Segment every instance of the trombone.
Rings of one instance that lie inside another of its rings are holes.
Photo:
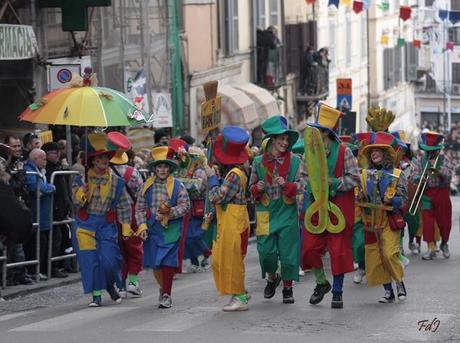
[[[413,216],[416,214],[419,207],[420,203],[421,200],[425,190],[430,176],[430,164],[429,160],[428,160],[423,170],[423,172],[419,181],[414,195],[411,202],[408,213]],[[442,149],[440,149],[437,154],[435,161],[433,165],[436,166],[438,163],[441,153]]]

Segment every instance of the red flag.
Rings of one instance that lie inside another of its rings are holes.
[[[404,5],[400,6],[400,18],[404,21],[410,19],[411,15],[411,7],[409,6],[402,6]]]
[[[421,48],[421,40],[415,40],[414,38],[413,42],[413,46],[416,48]]]
[[[448,43],[447,41],[446,48],[448,50],[449,50],[453,51],[454,49],[454,43],[450,41]]]
[[[363,9],[363,2],[361,1],[353,1],[353,11],[357,14],[359,14]]]
[[[306,3],[309,4],[314,4],[316,0],[306,0]]]

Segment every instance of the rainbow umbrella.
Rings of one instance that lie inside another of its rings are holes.
[[[43,124],[61,125],[84,126],[106,127],[113,126],[132,126],[138,124],[146,123],[149,118],[146,112],[140,109],[129,99],[123,94],[110,88],[91,86],[84,86],[60,89],[49,93],[28,107],[20,116],[20,120]]]

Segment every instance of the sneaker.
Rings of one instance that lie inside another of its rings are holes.
[[[434,251],[427,251],[426,253],[422,255],[422,260],[433,260],[436,256],[436,252]]]
[[[120,295],[113,285],[112,287],[107,288],[107,292],[108,292],[112,300],[116,303],[121,303],[122,300]]]
[[[243,301],[238,297],[232,296],[229,303],[223,307],[223,311],[226,312],[245,311],[247,311],[249,307],[248,308],[248,303],[247,301]]]
[[[357,284],[360,284],[365,276],[365,270],[361,269],[357,269],[355,272],[353,279],[353,282]]]
[[[279,274],[276,274],[276,278],[275,280],[271,280],[267,278],[267,284],[264,290],[264,298],[268,299],[272,298],[275,294],[276,293],[276,289],[279,285],[281,281],[281,278]]]
[[[138,283],[136,283],[130,282],[127,287],[127,292],[128,292],[133,295],[139,297],[142,295],[142,291],[140,288]]]
[[[162,296],[162,298],[159,304],[159,308],[171,308],[172,304],[172,300],[170,295],[165,293]]]
[[[288,287],[290,288],[283,288],[282,292],[283,296],[283,303],[286,304],[292,304],[296,301],[295,300],[293,296],[293,291],[292,287]]]
[[[190,268],[189,269],[189,273],[198,273],[202,271],[201,267],[198,265],[191,264]]]
[[[343,300],[342,293],[333,293],[333,298],[331,302],[331,308],[335,308],[340,309],[338,308],[343,308]]]
[[[386,289],[385,293],[386,294],[377,301],[380,303],[393,303],[395,300],[395,296],[393,290],[387,291]]]
[[[448,245],[449,244],[445,243],[441,245],[441,250],[444,257],[445,259],[450,258],[450,254],[449,250]]]
[[[51,275],[52,278],[66,278],[69,276],[64,272],[60,271],[62,270],[57,269],[53,269]]]
[[[101,305],[101,296],[93,296],[93,297],[92,301],[88,304],[88,307],[100,307]]]
[[[410,244],[409,242],[409,249],[413,255],[417,255],[420,254],[420,247],[418,243],[411,242]]]
[[[326,280],[326,284],[317,284],[312,295],[309,300],[310,304],[319,304],[323,299],[324,295],[328,293],[331,289],[331,284],[327,281]]]
[[[39,280],[42,281],[47,281],[48,279],[49,278],[45,275],[41,273],[39,273]]]
[[[204,257],[200,264],[201,269],[205,271],[209,270],[211,267],[210,263],[209,262],[209,257]]]
[[[402,264],[403,268],[407,267],[410,263],[410,260],[406,257],[404,255],[400,255],[400,263]]]
[[[401,302],[405,301],[407,296],[407,292],[403,281],[399,282],[398,284],[398,282],[396,283],[398,298],[399,301]]]
[[[123,288],[121,289],[120,289],[118,293],[119,293],[119,294],[122,299],[126,299],[128,295],[127,292],[128,291],[124,288]]]
[[[305,275],[304,269],[303,271],[301,267],[299,267],[299,271],[298,275],[304,277],[302,276],[306,276]]]
[[[13,279],[16,283],[12,285],[22,284],[25,285],[29,285],[33,283],[33,279],[28,276],[24,274],[22,274]]]

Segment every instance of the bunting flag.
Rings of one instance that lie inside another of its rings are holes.
[[[405,43],[405,39],[403,38],[398,38],[397,43],[398,47],[404,47]]]
[[[363,0],[364,7],[364,11],[365,9],[366,11],[369,10],[370,6],[370,1],[372,0]]]
[[[412,7],[408,6],[401,5],[400,8],[400,17],[403,21],[407,21],[411,16],[411,8]]]
[[[450,50],[453,51],[454,49],[454,43],[450,41],[448,41],[446,45],[446,50]]]
[[[414,39],[413,42],[413,46],[416,48],[421,48],[421,40],[418,40]]]
[[[450,11],[449,14],[449,21],[454,25],[460,21],[460,11]]]
[[[351,7],[352,3],[352,0],[340,0],[340,3],[342,6]]]
[[[316,0],[306,0],[306,3],[309,4],[314,4]]]
[[[449,12],[446,10],[439,10],[438,15],[441,20],[446,20],[449,16]]]
[[[328,5],[329,6],[335,6],[337,9],[339,5],[339,1],[341,0],[329,0]]]
[[[364,5],[362,1],[353,1],[353,11],[357,14],[358,14],[363,11],[363,9]]]
[[[380,43],[383,45],[388,45],[389,41],[389,36],[387,35],[382,35],[380,39]]]

